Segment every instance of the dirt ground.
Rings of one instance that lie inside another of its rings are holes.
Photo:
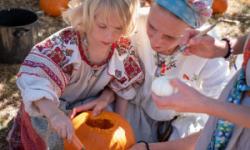
[[[18,91],[15,83],[16,79],[16,74],[20,65],[21,64],[14,64],[10,65],[4,64],[0,64],[0,150],[7,150],[7,143],[5,139],[8,131],[11,125],[13,117],[16,115],[17,110],[20,105],[20,94]],[[212,19],[211,22],[219,18],[223,18],[224,22],[219,24],[217,28],[218,28],[219,34],[224,37],[225,36],[234,37],[245,33],[250,32],[250,6],[243,3],[240,1],[248,1],[246,0],[229,0],[229,7],[225,15],[221,16],[217,16]],[[0,0],[0,10],[10,8],[23,8],[31,10],[39,14],[38,25],[39,32],[38,33],[38,40],[41,40],[61,28],[67,26],[60,17],[50,17],[45,15],[39,8],[39,0]]]

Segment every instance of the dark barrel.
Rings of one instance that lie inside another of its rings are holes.
[[[23,60],[29,52],[32,47],[35,43],[34,37],[37,35],[36,23],[38,19],[38,16],[33,12],[25,9],[13,8],[14,9],[1,10],[0,13],[0,63],[9,63],[9,64],[22,62]]]

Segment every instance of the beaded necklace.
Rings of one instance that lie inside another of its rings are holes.
[[[219,119],[217,122],[216,127],[213,133],[211,141],[208,146],[207,149],[208,150],[225,150],[229,142],[234,130],[235,126],[235,124],[223,119]],[[240,73],[227,99],[227,102],[232,103],[238,105],[240,105],[244,96],[245,92],[250,91],[250,86],[247,85],[246,80],[246,72],[245,74],[246,69],[246,65],[249,60],[250,56],[250,49],[247,44],[247,46],[244,52],[244,59],[242,67],[240,71]],[[248,44],[250,43],[250,40],[247,40]]]

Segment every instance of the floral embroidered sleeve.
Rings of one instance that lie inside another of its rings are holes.
[[[59,103],[58,99],[62,94],[70,79],[72,74],[73,70],[80,63],[79,58],[79,54],[76,42],[76,32],[74,32],[72,28],[66,28],[58,32],[41,42],[37,44],[33,47],[28,55],[23,62],[19,71],[18,75],[17,84],[20,89],[26,111],[31,115],[40,115],[36,109],[31,102],[45,98],[54,102],[58,105]]]
[[[136,95],[136,88],[143,82],[144,78],[144,74],[140,64],[139,59],[136,54],[135,51],[134,47],[132,45],[130,40],[125,38],[121,38],[116,44],[116,48],[114,52],[113,56],[109,63],[109,74],[113,76],[113,80],[110,82],[109,86],[117,95],[126,100],[132,100]]]

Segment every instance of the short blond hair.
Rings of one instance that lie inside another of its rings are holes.
[[[134,31],[135,25],[135,20],[137,12],[139,8],[139,0],[77,0],[79,4],[73,2],[70,4],[70,8],[62,14],[65,21],[75,28],[77,30],[82,33],[85,33],[90,30],[93,25],[96,11],[100,8],[104,11],[103,14],[108,17],[112,15],[112,13],[116,13],[120,17],[122,21],[123,29],[124,36],[128,35]]]

